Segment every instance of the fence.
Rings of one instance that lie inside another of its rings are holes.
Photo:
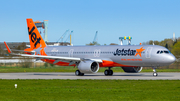
[[[44,66],[44,62],[40,60],[38,61],[34,60],[36,59],[21,57],[15,57],[7,58],[9,57],[3,58],[5,57],[0,57],[0,66],[7,67],[23,67],[27,68],[32,67],[40,67]]]

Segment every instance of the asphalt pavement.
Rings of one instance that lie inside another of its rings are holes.
[[[30,72],[32,73],[0,73],[0,79],[109,79],[113,80],[115,79],[124,80],[128,79],[126,80],[180,80],[180,73],[178,72],[170,72],[166,73],[164,72],[158,73],[158,76],[156,77],[153,76],[153,73],[148,72],[148,73],[118,73],[114,73],[114,75],[110,76],[105,76],[102,72],[94,74],[86,74],[83,76],[76,76],[75,73],[65,72],[59,72],[51,73],[53,72],[43,73],[34,73]]]

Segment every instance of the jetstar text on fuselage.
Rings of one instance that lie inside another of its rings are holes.
[[[143,52],[145,49],[144,50],[142,46],[140,49],[132,50],[130,48],[126,50],[124,49],[120,50],[118,49],[114,52],[114,56],[117,56],[115,55],[120,56],[127,56],[125,55],[131,56],[135,56],[139,55],[141,57],[142,50]]]
[[[114,53],[115,57],[116,55],[119,56],[126,56],[126,55],[130,56],[134,56],[136,52],[136,50],[126,49],[128,50],[123,49],[121,50],[117,49]]]

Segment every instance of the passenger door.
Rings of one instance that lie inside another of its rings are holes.
[[[151,52],[153,48],[154,47],[148,47],[146,51],[146,58],[151,58]]]
[[[69,57],[73,57],[73,55],[74,49],[70,49],[69,53]]]

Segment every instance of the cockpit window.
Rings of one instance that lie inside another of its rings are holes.
[[[162,51],[159,53],[162,54],[164,52]]]
[[[169,51],[164,51],[164,53],[169,53]]]
[[[164,53],[169,54],[171,52],[167,50],[159,50],[158,49],[157,54],[161,54]]]
[[[158,55],[160,51],[157,51],[157,53]]]

